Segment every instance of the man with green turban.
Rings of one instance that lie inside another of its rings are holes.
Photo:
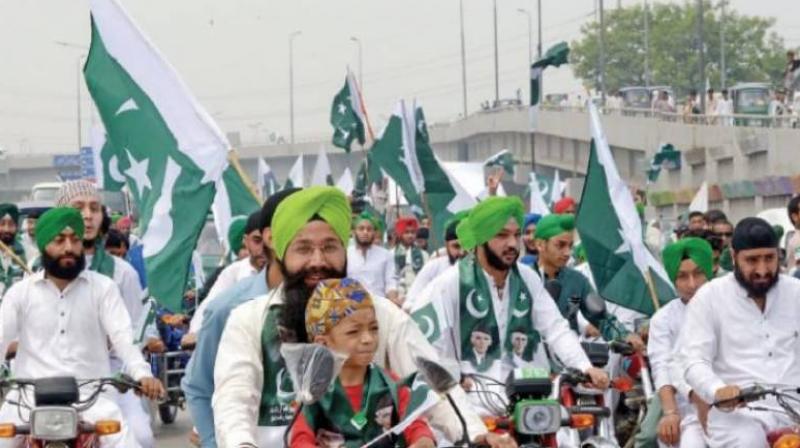
[[[0,298],[2,298],[5,291],[13,284],[21,280],[25,272],[22,266],[18,264],[19,262],[26,263],[24,247],[20,243],[17,237],[20,213],[16,205],[9,203],[2,203],[0,206],[0,241],[4,244],[6,249],[12,252],[16,257],[13,256],[5,250],[0,250]]]
[[[679,300],[673,300],[658,310],[650,320],[649,328],[648,353],[651,371],[658,400],[649,407],[647,421],[652,427],[657,421],[657,438],[663,445],[677,445],[680,440],[680,446],[707,446],[702,424],[708,411],[708,405],[693,393],[683,377],[683,372],[673,367],[677,364],[672,354],[684,323],[688,304],[700,287],[713,278],[713,260],[712,249],[709,243],[702,238],[688,237],[666,246],[661,254],[666,272],[675,286]]]
[[[347,266],[348,276],[357,280],[371,293],[386,297],[398,304],[398,291],[394,255],[388,250],[374,243],[380,230],[380,221],[367,210],[354,217],[353,224],[353,230],[354,244],[347,249]]]
[[[534,271],[518,262],[524,206],[518,197],[491,197],[475,205],[455,230],[464,249],[475,251],[436,278],[411,314],[431,343],[447,356],[459,362],[463,374],[477,373],[491,378],[504,385],[509,369],[520,367],[537,367],[550,369],[541,341],[546,340],[551,351],[568,366],[587,373],[596,387],[605,388],[608,384],[608,376],[600,369],[593,368],[574,334],[545,289],[542,281]],[[515,353],[512,333],[521,333],[527,336],[527,343],[521,353]],[[482,415],[494,415],[496,411],[486,406],[479,396],[473,395],[473,403]],[[502,394],[505,388],[497,387],[493,391]],[[519,364],[508,364],[512,360],[519,360]],[[495,386],[487,386],[491,391]]]
[[[347,245],[351,230],[351,212],[348,200],[342,192],[334,187],[315,186],[295,193],[285,198],[278,206],[272,221],[271,245],[284,278],[283,283],[266,295],[242,304],[231,313],[220,341],[214,368],[215,387],[213,405],[217,445],[227,447],[256,446],[281,446],[284,432],[292,417],[293,389],[279,348],[283,342],[307,341],[305,322],[306,305],[314,289],[321,280],[346,277]],[[405,377],[416,371],[415,357],[420,356],[438,359],[438,353],[425,339],[412,319],[390,300],[374,294],[372,298],[378,321],[378,349],[373,362],[382,367],[390,366],[395,373]],[[472,410],[461,392],[456,398],[467,421],[470,440],[496,447],[513,447],[510,439],[486,434],[485,425]],[[454,441],[460,439],[461,425],[458,418],[447,403],[440,403],[430,411],[430,422]]]
[[[247,224],[247,217],[242,215],[243,216],[238,216],[232,219],[229,225],[227,239],[228,246],[230,254],[232,260],[238,260],[242,258],[240,252],[243,246],[243,240],[245,233],[245,228]]]
[[[4,296],[0,314],[3,330],[0,336],[0,353],[5,354],[12,343],[19,341],[13,373],[20,377],[33,379],[57,376],[71,376],[77,378],[99,378],[112,376],[110,357],[112,351],[121,362],[121,371],[138,382],[144,395],[153,400],[164,395],[164,389],[160,382],[152,376],[150,366],[143,357],[141,350],[134,342],[132,323],[117,286],[110,278],[84,268],[87,262],[84,252],[85,224],[80,212],[72,207],[56,207],[44,213],[36,223],[36,243],[41,252],[43,270],[28,276],[11,287]],[[139,446],[134,436],[133,422],[124,414],[113,398],[104,396],[81,413],[82,420],[92,423],[98,420],[123,420],[120,433],[104,439],[104,446]],[[22,419],[14,402],[19,400],[17,391],[11,391],[0,409],[0,420],[20,424]]]
[[[600,333],[608,341],[624,339],[631,343],[638,349],[644,349],[644,344],[638,336],[629,332],[610,312],[606,311],[600,314],[590,312],[586,303],[586,299],[593,289],[588,279],[583,274],[567,265],[571,257],[574,244],[575,216],[570,214],[556,215],[552,214],[540,219],[534,237],[539,255],[535,268],[540,274],[544,281],[556,281],[561,285],[559,297],[554,297],[560,311],[564,317],[570,319],[570,326],[574,331],[579,332],[577,313],[570,315],[571,302],[576,298],[580,299],[579,306],[579,311]]]

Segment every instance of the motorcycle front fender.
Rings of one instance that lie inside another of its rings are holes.
[[[597,436],[592,436],[586,440],[581,443],[581,448],[619,448],[619,444],[614,441],[608,439],[603,437]]]

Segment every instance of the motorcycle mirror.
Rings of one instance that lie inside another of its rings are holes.
[[[415,358],[416,366],[423,378],[434,391],[438,393],[443,394],[447,392],[458,384],[458,380],[445,365],[421,356]]]
[[[558,280],[552,279],[545,282],[545,288],[550,295],[553,299],[553,300],[557,301],[561,294],[562,289],[562,285]]]
[[[296,343],[282,343],[280,351],[283,357],[294,387],[296,401],[308,405],[318,402],[325,394],[340,371],[342,365],[347,357],[333,352],[326,347],[318,344]]]
[[[606,304],[605,300],[599,294],[595,293],[591,293],[587,295],[585,302],[588,312],[593,315],[603,315],[606,311]]]

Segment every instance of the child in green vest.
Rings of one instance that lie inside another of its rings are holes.
[[[320,402],[305,407],[292,428],[290,447],[295,448],[338,447],[359,447],[386,432],[403,419],[410,400],[410,388],[398,384],[398,377],[371,363],[378,346],[378,325],[371,296],[357,280],[345,278],[325,280],[319,283],[307,304],[305,323],[310,342],[324,345],[335,352],[349,355],[331,389]],[[433,448],[435,444],[432,432],[423,419],[418,419],[405,429],[401,436],[387,435],[375,446],[382,447],[406,446],[416,448]]]

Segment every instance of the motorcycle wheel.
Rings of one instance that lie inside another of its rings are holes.
[[[178,406],[174,404],[168,403],[160,404],[158,409],[160,418],[163,424],[172,424],[176,419],[178,411]]]

